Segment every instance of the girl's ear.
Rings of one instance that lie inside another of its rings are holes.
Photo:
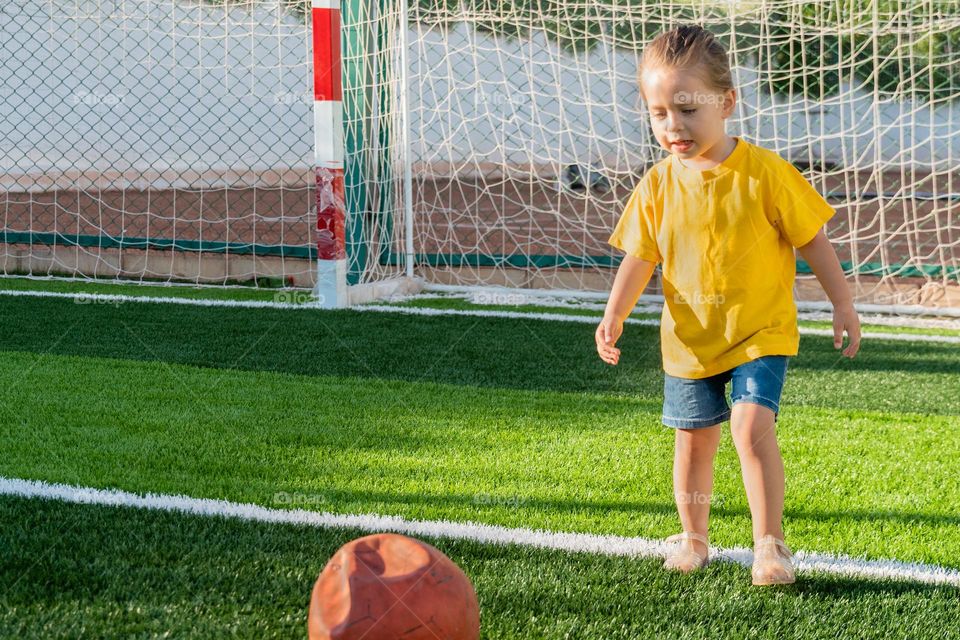
[[[726,119],[732,115],[736,104],[736,89],[730,89],[725,92],[722,113],[722,117]]]

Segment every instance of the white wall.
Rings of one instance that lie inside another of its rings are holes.
[[[247,173],[251,182],[268,178],[268,168],[311,168],[313,147],[310,47],[306,25],[269,2],[231,11],[163,0],[21,0],[0,5],[0,175],[92,171],[170,171],[164,180],[190,169],[214,175],[232,169]],[[553,165],[597,162],[621,172],[643,165],[652,151],[638,104],[635,54],[600,46],[583,59],[564,54],[539,31],[526,43],[492,37],[459,23],[450,28],[449,45],[439,30],[416,26],[408,30],[413,156],[418,161],[535,163]],[[956,105],[933,109],[907,104],[873,104],[871,96],[848,91],[823,107],[824,115],[809,115],[802,102],[775,105],[756,93],[756,76],[747,69],[736,70],[742,89],[738,119],[729,123],[728,132],[742,134],[789,157],[806,157],[805,149],[851,166],[887,162],[960,168],[960,114]]]
[[[565,54],[539,30],[527,43],[478,33],[462,22],[451,27],[446,37],[439,29],[411,28],[411,86],[415,157],[436,162],[448,154],[454,162],[489,160],[513,163],[557,164],[601,162],[620,171],[643,164],[649,150],[642,146],[656,143],[646,136],[635,79],[637,62],[635,54],[602,44],[580,58]],[[845,87],[839,96],[819,105],[759,95],[756,71],[739,67],[734,73],[740,88],[740,108],[727,127],[728,134],[741,134],[790,158],[806,159],[808,144],[814,159],[822,156],[850,167],[869,166],[879,161],[960,169],[960,105],[931,107],[914,104],[887,102],[874,105],[872,95]],[[459,116],[450,121],[450,111]]]
[[[0,174],[103,170],[200,171],[211,176],[229,170],[252,171],[253,181],[268,168],[313,167],[312,68],[306,27],[295,17],[280,11],[274,3],[262,3],[252,11],[239,7],[225,14],[222,9],[166,1],[122,0],[22,0],[3,4],[0,31]]]

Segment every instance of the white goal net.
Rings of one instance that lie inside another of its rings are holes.
[[[590,0],[446,0],[409,2],[341,0],[347,243],[351,285],[382,282],[407,272],[431,286],[531,288],[601,294],[608,291],[620,256],[605,243],[636,181],[665,153],[653,138],[636,83],[637,54],[658,32],[694,21],[713,31],[728,49],[740,100],[727,129],[792,161],[839,212],[827,225],[858,302],[960,307],[960,7],[956,0]],[[6,274],[227,284],[270,280],[309,288],[316,273],[310,2],[272,1],[128,0],[16,0],[0,7],[0,206],[4,215],[0,259]],[[798,297],[816,297],[808,268],[798,263]]]
[[[793,162],[838,211],[827,227],[859,302],[960,306],[960,297],[952,297],[960,268],[960,2],[932,0],[833,0],[815,3],[794,0],[522,2],[462,1],[411,6],[409,84],[414,236],[419,271],[429,282],[473,286],[492,285],[584,291],[608,291],[616,256],[605,242],[638,178],[665,153],[653,137],[636,85],[637,56],[644,45],[664,29],[695,21],[717,34],[729,52],[740,103],[726,130],[775,151]],[[798,295],[816,297],[808,268],[799,262]]]

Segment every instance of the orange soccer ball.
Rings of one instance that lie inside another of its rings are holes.
[[[394,533],[378,533],[355,539],[342,546],[327,563],[315,584],[311,597],[308,620],[308,631],[310,640],[435,640],[477,640],[479,636],[479,605],[472,583],[460,568],[435,547],[417,539]]]

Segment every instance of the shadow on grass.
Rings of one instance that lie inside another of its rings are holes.
[[[342,310],[259,310],[134,303],[115,305],[77,304],[69,299],[8,298],[0,307],[0,350],[156,361],[226,369],[438,382],[447,384],[539,390],[628,394],[655,400],[661,395],[663,382],[658,327],[628,326],[618,345],[622,350],[621,363],[614,368],[600,361],[595,350],[592,324],[461,316],[430,317]],[[839,356],[829,337],[809,336],[801,339],[800,355],[791,360],[785,398],[814,406],[960,414],[960,350],[945,344],[866,341],[853,361]],[[943,393],[952,384],[959,393]]]

